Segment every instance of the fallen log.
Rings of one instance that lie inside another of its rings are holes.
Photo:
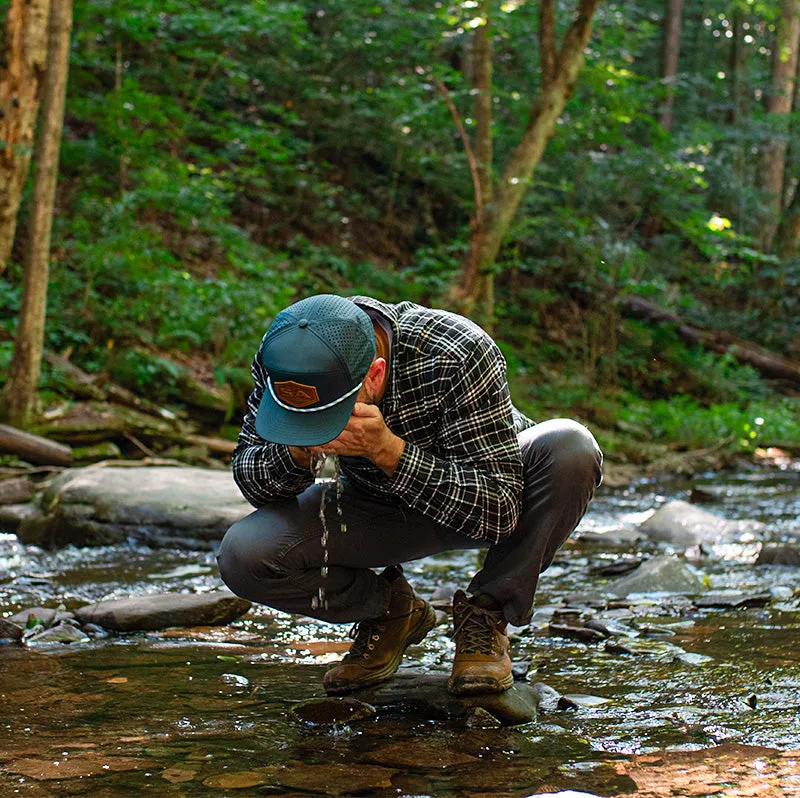
[[[70,361],[64,356],[52,353],[45,353],[44,358],[46,362],[60,371],[69,390],[73,393],[88,399],[92,399],[100,401],[109,400],[121,405],[135,409],[145,413],[169,420],[176,419],[175,413],[138,396],[131,391],[107,379],[107,375],[91,375],[81,369]]]
[[[752,367],[765,377],[783,381],[795,388],[800,388],[800,364],[753,343],[739,338],[727,332],[704,329],[687,323],[677,315],[657,306],[641,297],[629,295],[619,298],[618,302],[622,310],[635,317],[651,323],[674,323],[677,334],[688,343],[700,346],[722,354],[729,353],[739,362]]]
[[[0,424],[0,452],[5,452],[13,454],[28,462],[45,465],[69,466],[72,462],[72,451],[69,446],[63,445],[34,434],[22,431],[10,426]]]

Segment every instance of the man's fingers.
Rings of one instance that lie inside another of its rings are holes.
[[[380,411],[376,406],[360,402],[356,402],[354,406],[352,415],[364,417],[375,417],[380,416]]]

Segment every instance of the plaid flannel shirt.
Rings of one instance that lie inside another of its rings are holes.
[[[412,508],[448,528],[493,544],[513,532],[518,520],[523,484],[523,468],[516,434],[534,424],[511,405],[504,356],[489,336],[469,320],[445,311],[430,309],[408,302],[389,306],[367,297],[353,297],[353,301],[365,311],[389,319],[393,332],[389,380],[385,394],[378,405],[390,430],[405,441],[405,448],[391,478],[365,458],[341,457],[341,469],[349,482],[375,499]],[[234,479],[247,500],[256,507],[298,494],[314,482],[310,470],[297,467],[286,446],[264,441],[255,431],[255,415],[266,386],[267,373],[260,359],[260,347],[251,367],[255,383],[232,462]]]

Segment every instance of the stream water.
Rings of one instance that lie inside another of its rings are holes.
[[[400,713],[350,725],[309,727],[291,716],[292,704],[322,695],[321,674],[348,647],[347,629],[257,608],[230,627],[130,634],[87,643],[37,648],[0,644],[0,795],[118,795],[147,790],[158,796],[252,795],[523,796],[569,789],[607,796],[639,791],[638,795],[800,795],[800,567],[754,567],[755,545],[732,544],[699,554],[697,562],[712,587],[771,597],[764,607],[701,609],[678,595],[654,595],[602,605],[596,595],[610,579],[599,568],[636,549],[626,536],[653,508],[672,498],[686,498],[691,487],[707,487],[717,499],[707,508],[729,518],[755,518],[768,523],[768,540],[797,542],[800,534],[800,471],[758,471],[704,476],[688,482],[640,482],[622,491],[601,488],[579,530],[542,577],[532,629],[514,630],[513,659],[532,663],[528,680],[544,682],[565,694],[587,694],[602,699],[576,709],[547,710],[534,723],[510,729],[467,728],[454,722],[416,720]],[[121,546],[48,552],[20,545],[14,536],[0,533],[0,613],[37,605],[75,607],[94,600],[165,591],[207,591],[220,585],[211,553]],[[602,608],[606,622],[634,623],[650,648],[636,656],[610,653],[605,647],[547,635],[552,612],[590,613]],[[406,572],[422,596],[437,596],[464,585],[480,559],[477,552],[455,552],[411,563]],[[420,645],[409,649],[406,660],[434,670],[448,669],[453,647],[443,623]],[[674,787],[691,772],[693,793]],[[764,782],[745,792],[753,772]],[[702,758],[716,751],[719,767]],[[648,544],[644,554],[664,551]]]

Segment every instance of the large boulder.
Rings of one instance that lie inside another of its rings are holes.
[[[199,594],[172,593],[138,596],[122,599],[104,601],[82,607],[74,613],[81,624],[92,623],[109,630],[125,632],[142,630],[151,631],[174,627],[225,625],[242,616],[249,610],[251,603],[226,590],[220,590]]]
[[[724,542],[748,542],[763,535],[765,524],[752,520],[727,520],[683,501],[672,501],[663,506],[640,526],[640,531],[650,539],[681,547],[690,547],[702,544],[712,544]]]
[[[707,589],[702,576],[683,561],[672,555],[662,555],[650,559],[627,575],[609,585],[608,589],[614,596],[623,597],[636,593],[664,592],[696,595],[702,593]]]
[[[161,466],[127,467],[115,466],[100,468],[69,469],[57,477],[39,497],[42,516],[23,519],[17,530],[18,537],[25,543],[48,547],[64,545],[109,545],[131,540],[157,546],[183,545],[192,548],[210,548],[213,542],[221,539],[228,527],[253,509],[242,496],[228,471],[186,467],[167,467]]]

